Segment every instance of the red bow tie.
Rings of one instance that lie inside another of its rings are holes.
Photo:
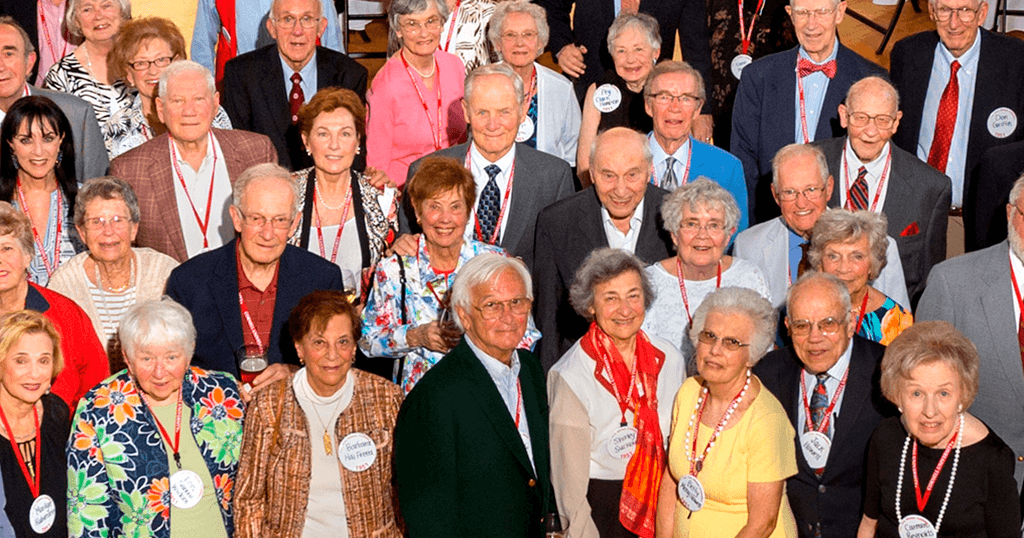
[[[826,75],[830,79],[834,78],[836,71],[836,62],[834,59],[824,64],[816,64],[802,57],[798,61],[798,73],[801,78],[805,77],[815,72],[819,71]]]

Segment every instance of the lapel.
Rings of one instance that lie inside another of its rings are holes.
[[[232,240],[229,244],[208,254],[218,256],[211,268],[214,277],[206,281],[209,292],[214,299],[214,304],[221,321],[224,335],[233,351],[241,347],[244,343],[242,331],[242,322],[238,299],[239,290],[236,255],[237,240]],[[275,321],[277,315],[275,306]]]
[[[221,149],[221,154],[224,159],[230,182],[233,186],[235,180],[253,163],[243,159],[248,156],[251,157],[249,150],[251,145],[245,143],[246,139],[241,139],[232,131],[213,129],[213,133]]]
[[[306,269],[298,263],[295,254],[300,249],[291,245],[286,245],[279,261],[277,288],[270,340],[268,347],[268,354],[280,357],[286,350],[282,349],[280,342],[284,335],[281,329],[286,322],[291,310],[303,298],[303,290],[299,287],[292,285],[292,276],[307,275]]]
[[[845,99],[846,91],[860,73],[851,73],[857,67],[850,56],[855,54],[840,43],[837,38],[837,52],[836,56],[837,68],[835,77],[829,82],[819,116],[815,139],[826,139],[834,136],[834,131],[841,131],[837,117],[838,105]],[[834,130],[832,122],[835,118],[836,124]]]
[[[965,161],[967,172],[964,176],[964,193],[968,192],[972,164],[988,146],[984,141],[993,139],[988,131],[987,124],[990,113],[1001,103],[1009,104],[1017,101],[1007,99],[1004,94],[1006,86],[1000,79],[1005,73],[1003,65],[1007,59],[999,57],[998,51],[989,49],[993,47],[992,36],[986,29],[981,29],[979,57],[975,85],[975,91],[968,137],[968,154]]]
[[[824,473],[827,477],[831,468],[834,472],[836,466],[832,464],[837,461],[837,453],[843,453],[844,442],[851,434],[852,425],[856,424],[866,405],[870,405],[872,394],[872,377],[876,365],[871,363],[873,359],[869,353],[865,353],[860,337],[854,336],[852,343],[852,351],[847,382],[842,400],[841,413],[833,419],[834,431],[832,442],[832,446]]]
[[[841,201],[840,194],[840,190],[845,188],[845,180],[843,175],[842,160],[844,154],[847,141],[847,136],[843,136],[837,138],[827,139],[819,141],[815,141],[814,145],[822,151],[826,158],[828,168],[830,173],[833,177],[833,191],[828,203],[828,207],[840,207]]]
[[[578,233],[587,240],[584,244],[578,245],[588,252],[593,249],[604,247],[609,245],[604,229],[604,224],[602,220],[601,205],[593,185],[582,192],[587,192],[581,206],[582,211],[577,215],[565,215],[564,217],[574,221]]]
[[[994,348],[993,358],[998,357],[1007,380],[1016,380],[1021,378],[1021,365],[1020,350],[1017,345],[1017,335],[1012,322],[1014,318],[1012,301],[1016,299],[1013,294],[1008,292],[1011,288],[1008,252],[1008,241],[1003,241],[998,248],[993,248],[990,252],[991,258],[981,261],[975,266],[983,268],[977,278],[980,293],[982,312],[989,331],[988,340]],[[1012,382],[1013,394],[1017,398],[1018,408],[1024,405],[1024,388],[1019,382]]]
[[[773,76],[767,77],[768,89],[763,102],[769,107],[767,113],[769,117],[760,124],[765,125],[774,125],[781,126],[782,132],[772,135],[786,141],[778,145],[781,147],[797,139],[794,120],[797,114],[795,100],[797,90],[795,70],[799,48],[798,46],[781,54],[777,67],[784,76]],[[772,155],[766,156],[769,160]]]
[[[335,86],[341,86],[337,76],[337,66],[331,62],[327,55],[323,53],[323,48],[318,46],[316,51],[317,73],[317,90]]]
[[[888,218],[888,235],[898,240],[905,226],[910,224],[918,215],[924,214],[920,208],[923,201],[914,190],[914,178],[903,174],[907,172],[907,158],[917,158],[906,154],[890,139],[890,146],[892,153],[892,160],[886,190],[886,200],[882,207],[882,211]]]
[[[766,240],[763,249],[762,259],[774,267],[766,267],[770,274],[784,276],[788,279],[781,282],[781,291],[784,294],[789,285],[788,254],[788,248],[789,230],[783,222],[782,217],[777,217],[772,225],[778,231],[767,234]],[[784,298],[775,300],[780,304],[784,303]]]
[[[927,93],[938,36],[936,32],[932,31],[927,34],[927,38],[922,40],[925,47],[920,49],[907,51],[906,58],[906,73],[899,77],[907,83],[902,87],[898,88],[903,96],[901,103],[904,110],[904,117],[901,122],[906,126],[906,131],[902,130],[904,138],[903,148],[910,152],[917,153],[912,148],[916,148],[922,126],[924,103]],[[980,89],[976,86],[976,92]],[[977,103],[977,92],[975,101]]]
[[[143,172],[153,178],[154,184],[150,186],[155,194],[156,210],[162,223],[163,230],[170,248],[174,253],[174,258],[184,261],[189,258],[185,244],[177,203],[175,191],[176,176],[172,166],[169,145],[169,135],[165,133],[156,139],[162,142],[153,145],[154,149],[150,154],[151,164]],[[160,193],[168,193],[161,197]]]
[[[524,149],[529,147],[516,142],[515,173],[509,205],[504,218],[508,219],[505,231],[501,238],[501,246],[510,252],[514,252],[527,228],[530,223],[527,215],[535,214],[528,206],[533,197],[526,194],[535,195],[532,180],[536,172],[531,166],[530,160]]]
[[[638,233],[635,254],[646,265],[659,261],[669,254],[659,235],[662,231],[661,220],[661,205],[664,198],[657,194],[667,192],[660,188],[648,183],[646,187],[644,199],[644,212],[641,227]]]
[[[272,120],[275,126],[275,132],[283,132],[290,125],[289,116],[289,105],[287,97],[290,87],[283,87],[284,79],[284,73],[278,51],[276,47],[267,49],[267,53],[263,58],[262,73],[257,74],[259,89],[258,93],[262,95],[264,100],[264,111]],[[320,67],[318,62],[318,73]]]

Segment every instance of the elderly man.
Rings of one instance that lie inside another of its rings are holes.
[[[516,348],[525,333],[533,295],[529,272],[521,261],[496,254],[482,254],[467,262],[458,273],[450,293],[456,321],[466,335],[452,351],[423,377],[403,403],[395,428],[395,464],[400,510],[410,535],[421,537],[459,537],[480,536],[518,538],[544,535],[542,516],[556,510],[551,482],[548,443],[548,410],[544,377],[536,356]]]
[[[568,293],[576,271],[592,250],[602,247],[622,248],[634,254],[647,264],[667,258],[672,250],[672,237],[663,229],[660,208],[667,191],[648,183],[652,159],[647,139],[641,134],[626,128],[614,128],[601,133],[594,142],[591,152],[593,186],[545,208],[538,216],[533,273],[538,292],[535,308],[535,320],[544,337],[539,344],[539,355],[546,372],[587,330],[589,325],[569,304]]]
[[[0,77],[0,121],[13,103],[23,96],[37,95],[49,98],[58,106],[69,120],[74,138],[76,173],[77,179],[80,183],[88,179],[105,175],[109,164],[101,132],[92,106],[80,98],[64,93],[41,89],[28,84],[27,79],[37,59],[35,48],[27,33],[14,19],[8,16],[0,16],[0,51],[4,52],[0,57],[0,67],[3,73]]]
[[[988,10],[988,3],[980,0],[929,0],[929,15],[936,24],[936,31],[925,31],[903,39],[895,44],[891,52],[891,78],[905,99],[903,127],[893,138],[896,144],[947,175],[952,180],[952,210],[950,214],[948,249],[950,256],[964,252],[964,213],[975,212],[975,205],[997,211],[1002,203],[997,199],[978,199],[975,192],[981,187],[970,179],[984,152],[990,148],[1024,139],[1024,129],[1017,123],[1024,113],[1024,42],[981,29]],[[986,178],[978,176],[977,183],[987,182]]]
[[[810,232],[825,209],[834,189],[834,179],[829,173],[825,156],[815,146],[803,144],[790,144],[779,151],[773,160],[771,192],[781,211],[781,216],[750,228],[737,236],[734,249],[735,256],[757,263],[764,272],[776,307],[781,307],[789,286],[799,275],[798,268],[803,255],[802,245],[808,241]],[[907,309],[910,304],[899,254],[895,241],[890,237],[886,256],[888,261],[872,285]]]
[[[786,9],[792,20],[799,44],[796,48],[761,58],[743,69],[734,106],[730,151],[742,161],[752,208],[752,222],[763,222],[778,214],[769,196],[769,179],[772,173],[771,162],[778,150],[789,143],[805,143],[818,139],[830,138],[841,134],[836,112],[850,85],[867,75],[885,73],[882,69],[843,46],[837,39],[836,30],[846,11],[846,0],[791,0]]]
[[[899,95],[891,84],[881,77],[865,77],[850,87],[844,104],[838,105],[841,125],[848,130],[847,136],[819,141],[814,143],[825,154],[831,175],[840,179],[839,188],[834,189],[828,205],[855,210],[867,210],[885,213],[888,224],[888,235],[895,238],[899,249],[907,287],[912,303],[916,305],[931,267],[946,258],[946,231],[951,192],[949,179],[913,155],[888,142],[900,125]]]
[[[245,345],[254,345],[265,354],[270,366],[251,383],[253,391],[287,374],[287,365],[298,365],[298,357],[285,324],[291,310],[303,296],[319,289],[341,290],[343,285],[339,267],[320,257],[287,243],[298,224],[298,187],[288,171],[272,162],[251,167],[239,176],[233,187],[230,218],[238,239],[186,262],[173,270],[167,282],[166,294],[190,310],[197,332],[197,342],[192,365],[239,375],[234,353]]]
[[[980,359],[979,390],[970,412],[983,421],[1012,448],[1016,456],[1015,477],[1020,488],[1024,474],[1024,372],[1020,366],[1024,356],[1024,326],[1021,322],[1021,309],[1024,284],[1024,175],[1013,184],[1006,210],[1008,225],[1008,239],[996,245],[942,262],[933,268],[916,313],[918,320],[944,320],[950,322],[977,346]]]
[[[292,170],[301,170],[313,164],[305,149],[298,127],[298,109],[320,89],[331,87],[345,87],[365,98],[368,70],[344,54],[316,44],[327,27],[319,0],[278,0],[273,3],[271,16],[265,23],[275,43],[241,55],[227,62],[224,69],[223,86],[223,103],[234,128],[265,134],[273,142],[281,165]]]
[[[137,194],[142,215],[137,236],[137,246],[153,248],[182,262],[201,252],[221,246],[235,237],[229,221],[227,207],[233,181],[246,169],[256,164],[276,161],[277,157],[272,144],[266,136],[242,131],[210,129],[220,101],[212,76],[203,66],[190,61],[180,61],[168,66],[160,76],[156,106],[159,118],[167,127],[167,132],[114,159],[111,165],[111,174],[128,182]]]
[[[513,255],[522,257],[529,267],[534,250],[535,222],[542,209],[574,192],[571,170],[565,161],[515,141],[519,126],[526,113],[523,82],[509,65],[502,63],[482,66],[471,72],[465,79],[463,109],[473,134],[470,142],[435,152],[414,162],[409,169],[408,179],[414,175],[423,159],[434,156],[450,157],[466,163],[476,182],[477,202],[470,216],[471,224],[465,227],[466,238],[499,245]],[[400,231],[407,234],[420,232],[409,196],[405,197],[400,215]]]
[[[736,231],[746,230],[748,224],[747,192],[742,165],[736,157],[721,149],[695,139],[692,135],[693,122],[699,117],[701,104],[706,100],[705,86],[701,74],[687,63],[679,61],[664,61],[655,66],[648,78],[645,88],[645,110],[653,119],[653,131],[648,138],[653,159],[654,167],[651,180],[656,185],[670,191],[694,178],[704,176],[720,184],[733,195],[742,213]]]
[[[881,396],[878,380],[879,367],[885,348],[855,334],[856,317],[852,312],[847,286],[832,275],[810,272],[803,275],[788,292],[786,326],[792,339],[792,346],[768,353],[753,369],[764,385],[782,404],[796,432],[798,473],[788,479],[786,491],[802,537],[855,537],[860,524],[863,468],[870,436],[881,419],[895,415],[895,408]]]

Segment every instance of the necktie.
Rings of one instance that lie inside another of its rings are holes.
[[[950,65],[951,71],[950,79],[941,96],[936,118],[936,123],[932,143],[927,160],[928,164],[932,166],[941,172],[945,172],[950,149],[951,141],[956,122],[959,97],[959,86],[957,76],[960,66],[959,62],[954,60]]]
[[[637,13],[639,8],[640,0],[621,0],[621,4],[620,13]]]
[[[479,222],[482,237],[478,238],[479,240],[490,243],[496,227],[500,209],[500,191],[496,179],[501,170],[498,166],[492,164],[485,167],[484,170],[488,175],[489,179],[480,196],[477,209],[477,218]]]
[[[830,79],[834,78],[836,71],[836,60],[831,60],[823,64],[816,64],[805,58],[800,57],[798,61],[798,75],[802,78],[819,71],[826,75]]]
[[[662,188],[670,191],[674,189],[678,186],[678,180],[674,168],[675,161],[677,160],[670,156],[665,159],[666,168],[663,179],[660,186]]]
[[[817,382],[812,394],[810,405],[812,420],[812,428],[817,430],[820,426],[825,417],[825,412],[828,405],[828,393],[824,382],[830,377],[828,373],[820,373],[816,374]]]
[[[289,94],[289,100],[291,120],[292,124],[296,124],[298,121],[298,112],[304,101],[304,94],[300,84],[303,78],[296,71],[290,78],[293,84]]]
[[[866,167],[862,166],[859,169],[857,178],[849,190],[847,198],[847,209],[854,210],[864,210],[868,209],[868,187],[866,178],[867,172]]]

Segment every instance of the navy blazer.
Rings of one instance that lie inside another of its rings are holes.
[[[192,364],[202,368],[238,374],[233,352],[244,344],[243,327],[238,298],[239,291],[235,239],[224,246],[196,256],[177,267],[171,272],[166,285],[166,294],[190,311],[197,332],[196,347]],[[322,289],[343,290],[343,284],[339,267],[307,251],[287,244],[279,262],[277,288],[270,340],[267,349],[268,361],[272,363],[298,364],[298,358],[286,324],[291,311],[301,298],[314,291]]]
[[[780,214],[770,191],[772,169],[771,162],[778,150],[796,140],[795,121],[797,115],[795,100],[797,89],[795,75],[799,46],[789,50],[764,57],[746,67],[738,86],[733,113],[730,151],[741,160],[746,177],[751,214],[751,225],[769,220]],[[815,139],[824,139],[846,135],[838,119],[838,105],[842,103],[850,86],[862,78],[872,75],[885,75],[885,70],[838,43],[836,59],[837,67],[835,77],[829,82],[816,128]]]

